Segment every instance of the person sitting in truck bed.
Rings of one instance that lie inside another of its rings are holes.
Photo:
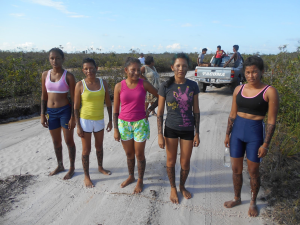
[[[200,53],[197,60],[198,64],[198,66],[205,67],[210,67],[211,65],[211,63],[208,63],[203,61],[204,59],[204,57],[207,51],[207,48],[203,48],[202,51],[201,55]]]
[[[229,60],[225,63],[223,67],[225,68],[232,60],[233,59],[234,59],[234,63],[233,67],[236,68],[240,65],[242,60],[243,60],[241,55],[238,51],[239,47],[238,45],[234,45],[233,47],[233,51],[234,53]]]
[[[215,61],[214,65],[215,67],[219,67],[222,61],[222,58],[226,55],[225,51],[221,50],[221,46],[219,46],[221,45],[217,46],[217,50],[215,56]]]

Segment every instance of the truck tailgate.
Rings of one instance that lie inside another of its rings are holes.
[[[230,78],[231,76],[231,68],[215,67],[196,67],[197,71],[197,77],[206,78],[213,78]]]

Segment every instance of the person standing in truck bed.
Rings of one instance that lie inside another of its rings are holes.
[[[241,61],[243,61],[241,54],[238,51],[239,47],[238,45],[234,45],[233,47],[233,51],[234,53],[229,60],[225,63],[223,67],[225,68],[232,60],[233,58],[234,60],[234,66],[232,67],[237,68],[241,63]]]
[[[226,55],[225,51],[221,50],[221,46],[219,46],[221,45],[217,46],[217,50],[215,56],[215,61],[214,65],[215,67],[219,67],[222,61],[222,58]]]
[[[204,57],[207,51],[207,48],[203,48],[202,51],[201,55],[200,53],[197,60],[198,64],[198,66],[205,67],[210,67],[211,65],[211,63],[207,63],[203,61],[204,59]]]

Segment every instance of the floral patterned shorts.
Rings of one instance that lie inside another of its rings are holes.
[[[119,119],[118,120],[118,128],[120,133],[121,139],[121,140],[125,141],[129,140],[133,138],[135,142],[143,142],[150,138],[150,130],[149,121],[145,119],[133,122],[129,122]]]

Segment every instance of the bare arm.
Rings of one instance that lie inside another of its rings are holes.
[[[229,147],[229,137],[231,133],[233,127],[234,121],[237,115],[237,109],[236,98],[237,94],[239,91],[241,87],[241,85],[240,85],[236,87],[233,94],[232,103],[231,111],[229,116],[228,121],[226,132],[225,141],[224,140],[225,147]]]
[[[43,127],[48,128],[48,123],[47,119],[45,115],[47,110],[47,104],[48,96],[47,91],[45,85],[45,80],[47,76],[47,71],[45,71],[44,73],[43,71],[42,78],[42,87],[41,104],[41,123]]]
[[[121,83],[119,83],[115,85],[114,94],[114,103],[113,116],[114,134],[114,138],[116,141],[120,141],[120,134],[118,128],[118,121],[120,106],[120,99]]]
[[[199,134],[200,122],[200,112],[198,98],[198,94],[196,94],[195,96],[194,94],[193,101],[193,110],[195,125],[195,129],[197,134]]]
[[[83,131],[81,127],[80,120],[80,112],[81,98],[81,94],[83,90],[83,88],[82,81],[80,81],[76,84],[74,92],[74,114],[77,126],[77,133],[79,137],[83,137]]]
[[[158,101],[157,119],[158,135],[158,141],[159,147],[163,149],[165,146],[163,135],[163,119],[165,103],[165,97],[159,96]]]
[[[141,69],[140,78],[144,80],[148,80],[147,79],[144,75],[145,73],[145,66],[141,67]]]
[[[67,72],[67,82],[69,86],[71,100],[71,104],[72,108],[71,116],[74,117],[74,95],[75,87],[76,83],[74,75],[71,73]]]
[[[45,82],[47,75],[47,71],[45,71],[44,73],[43,71],[42,78],[42,88],[41,103],[41,114],[44,115],[45,115],[47,108],[47,104],[48,96],[47,91],[45,86]]]
[[[265,96],[268,101],[269,108],[268,111],[268,123],[266,127],[266,133],[264,142],[263,146],[267,148],[268,147],[270,143],[275,130],[277,116],[278,112],[279,104],[279,98],[278,93],[276,89],[272,87],[270,87],[267,91]]]
[[[232,60],[236,55],[238,53],[234,53],[230,59],[225,63],[223,67],[225,68]]]
[[[143,82],[144,89],[156,97],[158,97],[158,91],[152,84],[145,80]]]
[[[107,109],[109,116],[109,121],[112,121],[112,106],[109,93],[109,88],[107,83],[104,79],[103,82],[105,89],[105,101],[107,108]]]

